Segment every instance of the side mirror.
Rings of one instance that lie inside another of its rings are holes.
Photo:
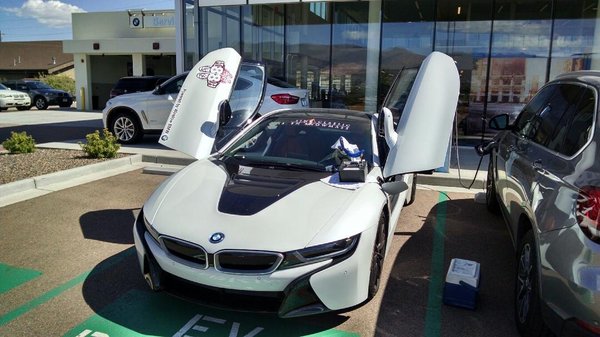
[[[220,103],[219,108],[219,127],[224,126],[231,120],[232,114],[231,108],[230,104],[228,100],[224,100]]]
[[[507,114],[502,114],[492,118],[489,122],[489,128],[493,129],[494,130],[506,130],[509,126],[509,115]]]
[[[407,190],[408,189],[408,185],[403,181],[394,181],[392,182],[386,182],[381,185],[383,191],[388,194],[393,195],[399,194]]]
[[[153,93],[153,94],[157,95],[161,95],[165,93],[164,92],[163,88],[159,85],[157,85],[154,90]]]

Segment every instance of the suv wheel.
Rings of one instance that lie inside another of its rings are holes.
[[[142,135],[141,125],[136,118],[129,113],[119,113],[112,119],[112,123],[110,125],[110,130],[117,138],[119,142],[126,144],[130,144],[138,142]]]
[[[38,110],[46,110],[48,106],[48,103],[44,97],[40,96],[36,97],[35,96],[34,103],[35,105]]]
[[[523,337],[540,337],[549,336],[549,332],[543,320],[541,312],[541,303],[539,295],[538,274],[537,255],[533,231],[529,230],[522,238],[519,247],[517,258],[517,266],[514,303],[515,307],[515,319],[518,330]]]

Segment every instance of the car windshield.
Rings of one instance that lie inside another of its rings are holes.
[[[53,88],[46,84],[42,82],[37,82],[37,81],[35,82],[28,82],[28,86],[32,89],[53,89]]]
[[[306,170],[328,172],[336,171],[344,156],[332,147],[342,136],[348,143],[357,145],[359,150],[363,151],[363,158],[372,166],[372,144],[370,119],[365,115],[345,114],[314,112],[300,112],[296,111],[276,114],[256,125],[242,137],[224,151],[222,155],[222,160],[232,160],[247,166]]]

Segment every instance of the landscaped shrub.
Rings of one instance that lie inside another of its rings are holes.
[[[11,153],[31,153],[35,151],[35,142],[33,138],[24,131],[22,132],[11,132],[11,136],[2,143],[2,146]]]
[[[87,144],[79,143],[83,150],[89,157],[96,158],[112,158],[116,157],[117,152],[120,148],[120,145],[117,141],[116,137],[109,131],[105,128],[102,135],[100,133],[98,129],[93,133],[86,135]]]
[[[38,77],[39,80],[45,83],[54,88],[62,90],[68,92],[72,95],[76,94],[75,93],[75,80],[65,75],[52,75],[40,74]]]

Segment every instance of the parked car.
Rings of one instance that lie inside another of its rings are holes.
[[[378,115],[371,112],[299,108],[273,111],[248,124],[258,112],[263,93],[262,87],[252,86],[253,98],[243,109],[230,108],[228,100],[237,76],[248,76],[265,81],[263,68],[257,64],[244,64],[237,75],[240,57],[234,49],[226,48],[208,53],[187,77],[159,140],[164,145],[192,156],[197,160],[162,183],[150,197],[135,220],[134,240],[141,271],[151,289],[183,292],[182,283],[194,287],[182,296],[200,295],[201,300],[222,306],[275,312],[282,317],[293,317],[346,309],[364,303],[375,296],[380,286],[382,268],[406,195],[410,193],[409,180],[415,172],[434,169],[444,163],[448,142],[430,142],[433,134],[449,141],[459,89],[459,75],[454,61],[445,54],[435,52],[425,59],[413,85],[397,126],[393,125],[395,114],[385,107],[379,124]],[[234,136],[221,147],[219,140],[230,135]],[[394,101],[386,101],[384,107],[396,105]],[[354,161],[356,168],[343,169]],[[401,91],[405,86],[393,86]]]
[[[15,107],[19,110],[28,110],[31,104],[31,101],[27,93],[21,92],[16,90],[12,90],[4,85],[0,84],[0,110],[5,110],[11,107]]]
[[[65,91],[53,88],[47,84],[36,80],[10,80],[3,82],[3,84],[13,90],[16,90],[28,93],[31,100],[32,106],[34,106],[40,110],[44,110],[48,108],[48,106],[55,105],[62,107],[70,107],[73,102],[73,97]]]
[[[175,76],[160,85],[152,92],[143,92],[118,96],[108,101],[103,112],[104,127],[108,128],[118,139],[122,143],[128,144],[138,142],[145,133],[160,133],[165,125],[170,111],[188,72]],[[270,79],[266,89],[266,94],[259,111],[260,115],[275,109],[286,108],[304,107],[309,106],[308,91],[304,89],[298,89],[275,79]],[[243,72],[234,90],[231,104],[235,105],[237,100],[248,97],[248,93],[254,93],[253,86],[257,85],[260,81]]]
[[[598,113],[598,97],[600,89],[600,71],[565,73],[544,86],[523,109],[513,124],[509,123],[509,114],[495,116],[489,123],[491,128],[502,130],[484,150],[491,151],[486,186],[487,208],[503,215],[516,250],[515,299],[515,319],[517,327],[523,336],[545,336],[548,330],[559,336],[600,336],[600,160]]]
[[[158,85],[169,79],[169,76],[131,76],[129,77],[124,77],[118,80],[114,87],[110,90],[110,98],[112,98],[123,94],[139,92],[147,91],[151,91],[155,89]]]

